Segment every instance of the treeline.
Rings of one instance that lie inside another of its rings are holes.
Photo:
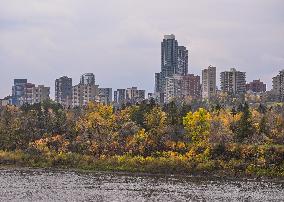
[[[127,162],[121,160],[121,156],[129,159],[141,158],[137,164],[133,164],[132,167],[141,166],[147,159],[152,158],[166,161],[164,168],[171,168],[176,171],[193,171],[220,170],[243,171],[248,173],[267,172],[271,174],[284,175],[284,107],[280,105],[271,108],[261,104],[256,107],[250,107],[245,103],[233,107],[227,108],[217,105],[206,108],[192,109],[190,105],[172,102],[162,107],[151,101],[131,106],[124,106],[121,110],[116,110],[111,106],[95,103],[91,103],[85,108],[70,109],[66,110],[56,103],[48,102],[32,105],[25,105],[20,108],[9,106],[2,108],[0,114],[0,150],[7,152],[22,152],[28,155],[34,163],[36,158],[44,157],[52,159],[57,158],[52,164],[58,165],[63,164],[72,164],[72,159],[67,161],[66,156],[74,154],[81,156],[87,156],[93,159],[89,164],[93,163],[97,159],[116,159],[116,163],[122,161],[127,168]],[[159,168],[163,167],[160,161],[155,161]],[[6,160],[2,154],[2,164]],[[167,159],[175,159],[169,163]]]

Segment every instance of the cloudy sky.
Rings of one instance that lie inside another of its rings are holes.
[[[101,87],[124,88],[134,86],[152,91],[154,87],[154,73],[160,71],[160,43],[164,34],[175,34],[179,44],[187,46],[190,52],[189,72],[201,75],[201,69],[211,64],[217,66],[218,72],[234,67],[247,73],[247,81],[259,78],[271,86],[271,79],[280,69],[284,69],[284,0],[278,0],[138,0],[0,0],[0,98],[10,94],[13,78],[27,78],[30,82],[52,86],[52,98],[54,90],[54,80],[58,77],[65,75],[72,77],[74,85],[79,82],[79,77],[82,73],[89,72],[95,73],[97,82]]]

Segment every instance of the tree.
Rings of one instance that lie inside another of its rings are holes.
[[[201,108],[199,108],[198,111],[194,112],[195,113],[189,112],[183,119],[183,123],[185,127],[187,137],[190,138],[193,143],[197,143],[204,142],[208,141],[208,139],[210,128],[210,121],[211,117],[209,113],[205,109]]]
[[[162,140],[167,132],[166,118],[167,120],[166,113],[163,111],[162,111],[161,107],[154,107],[152,110],[145,114],[145,127],[146,131],[149,136],[150,140],[153,142],[156,147],[152,149],[162,150],[164,147],[164,142],[166,141],[162,141]]]
[[[251,118],[251,113],[249,109],[249,107],[247,103],[245,103],[242,108],[241,116],[239,121],[238,121],[236,125],[235,138],[238,142],[242,142],[247,139],[253,135],[254,130]]]

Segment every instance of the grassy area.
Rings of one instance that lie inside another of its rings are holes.
[[[40,156],[31,155],[20,151],[11,152],[1,151],[0,154],[0,165],[5,166],[33,167],[38,168],[66,168],[86,170],[107,171],[145,172],[150,173],[184,174],[214,174],[234,176],[244,175],[249,176],[270,176],[274,177],[279,176],[284,176],[284,164],[264,166],[259,165],[248,162],[244,159],[243,160],[237,159],[223,160],[219,159],[209,160],[202,160],[181,155],[172,152],[158,156],[153,157],[153,156],[148,157],[124,155],[122,156],[103,156],[96,158],[92,156],[76,154],[77,153],[51,153]]]

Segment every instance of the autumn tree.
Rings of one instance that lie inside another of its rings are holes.
[[[186,130],[186,134],[189,139],[194,143],[206,142],[208,139],[210,127],[210,121],[211,117],[209,113],[205,109],[201,108],[199,108],[196,112],[192,113],[193,112],[190,112],[184,117],[183,122],[184,125]]]

